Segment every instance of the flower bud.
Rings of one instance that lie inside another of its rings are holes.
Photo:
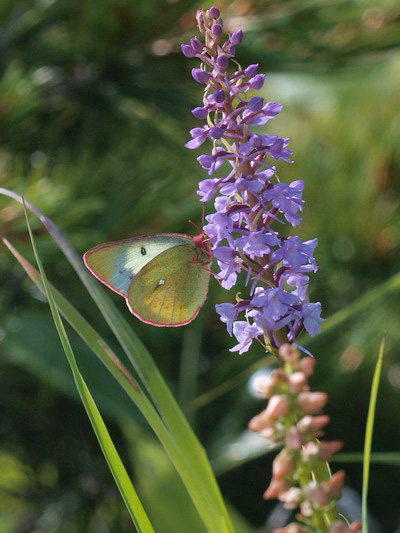
[[[321,431],[323,427],[329,423],[329,417],[326,415],[321,415],[319,416],[306,416],[299,420],[297,424],[297,429],[303,434],[311,432],[314,437],[323,435],[323,431]]]
[[[318,457],[320,460],[330,462],[332,458],[333,454],[334,455],[342,448],[343,444],[341,441],[331,441],[327,442],[320,442],[319,444]]]
[[[304,441],[304,438],[302,432],[297,429],[299,428],[293,427],[292,427],[288,429],[288,430],[285,437],[285,445],[293,449],[300,449]]]
[[[272,420],[276,420],[278,418],[286,416],[289,410],[290,406],[290,401],[286,396],[282,395],[274,395],[269,401],[266,410],[266,416]]]
[[[251,64],[243,71],[246,78],[252,78],[256,73],[258,69],[259,64]]]
[[[221,25],[219,24],[213,24],[211,28],[211,31],[214,36],[218,36],[221,35],[223,30]]]
[[[263,74],[258,74],[249,80],[248,84],[252,90],[259,90],[263,87],[265,79],[266,76]]]
[[[299,406],[305,414],[314,414],[320,411],[324,407],[328,400],[327,394],[323,392],[301,392],[297,398],[297,402]]]
[[[260,436],[270,441],[275,442],[277,443],[281,441],[282,436],[280,432],[276,430],[274,426],[263,429],[259,432]]]
[[[329,503],[329,499],[321,484],[315,482],[311,482],[304,488],[304,494],[307,501],[310,502],[313,507],[319,508],[323,507]]]
[[[203,120],[207,118],[208,112],[206,108],[202,107],[197,107],[192,110],[192,114],[197,118],[201,120]]]
[[[266,389],[267,398],[269,398],[273,396],[273,394],[280,390],[280,388],[282,385],[287,383],[287,376],[283,369],[281,368],[277,368],[279,369],[274,370],[271,375],[271,380],[268,387]]]
[[[212,6],[209,10],[209,14],[212,18],[217,19],[220,17],[220,13],[219,9],[215,6]]]
[[[248,424],[248,428],[252,431],[259,431],[264,430],[268,428],[271,428],[273,424],[273,420],[270,419],[267,415],[266,410],[263,410],[263,411],[251,419]]]
[[[299,394],[304,388],[307,382],[307,376],[302,372],[294,372],[288,376],[288,380],[289,390],[292,394]]]
[[[204,19],[203,11],[199,9],[196,13],[196,19],[198,27],[200,31],[200,32],[204,34],[205,30],[205,26]]]
[[[196,82],[203,84],[207,83],[209,80],[210,76],[211,75],[202,69],[194,68],[192,70],[192,76]]]
[[[295,461],[293,456],[291,452],[287,449],[283,449],[274,459],[272,469],[273,475],[276,479],[280,479],[289,475],[292,473],[295,467]]]
[[[314,457],[318,457],[322,461],[330,461],[333,455],[341,449],[343,444],[339,441],[321,442],[310,441],[304,445],[301,451],[303,458],[307,460]]]
[[[334,500],[338,501],[341,497],[341,493],[345,478],[345,474],[344,470],[341,470],[332,475],[332,476],[329,480],[322,483],[322,485],[327,495],[329,500]]]
[[[291,364],[295,363],[299,360],[300,356],[299,352],[295,345],[290,343],[286,343],[282,345],[281,345],[279,349],[279,354],[283,361]]]
[[[272,478],[272,479],[269,486],[265,492],[263,496],[266,499],[271,499],[276,498],[280,495],[278,494],[285,492],[289,489],[289,485],[288,484],[284,479],[280,479],[278,480],[274,478]]]
[[[247,104],[247,110],[253,113],[255,113],[261,110],[263,106],[264,100],[263,98],[254,96],[256,97],[251,98]]]
[[[311,376],[313,372],[316,361],[316,360],[310,357],[303,357],[298,363],[299,369],[304,372],[307,376]]]
[[[239,45],[241,42],[243,37],[243,33],[242,30],[238,30],[234,32],[233,32],[230,38],[230,42],[234,45]]]
[[[223,137],[224,131],[222,128],[216,127],[212,127],[211,129],[210,127],[209,133],[210,137],[217,140]]]
[[[219,90],[210,95],[207,99],[210,102],[220,103],[224,102],[225,98],[225,94],[223,90]]]
[[[284,508],[289,509],[294,509],[299,506],[301,500],[303,496],[301,488],[295,487],[290,487],[286,492],[282,492],[278,495],[278,499],[283,503]]]
[[[229,59],[227,55],[223,54],[220,54],[216,59],[216,64],[219,68],[223,69],[227,68],[229,63]]]
[[[194,57],[196,55],[196,51],[190,45],[186,44],[182,44],[181,46],[181,50],[185,57],[190,58]]]
[[[312,457],[317,457],[319,449],[318,443],[314,441],[310,441],[305,444],[302,449],[301,452],[302,457],[306,460],[308,460]]]
[[[204,46],[204,43],[198,39],[196,38],[192,38],[190,41],[190,43],[193,49],[197,52],[201,52]]]

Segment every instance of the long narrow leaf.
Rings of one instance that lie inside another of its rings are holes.
[[[375,464],[382,464],[399,467],[400,465],[400,452],[376,452],[370,454],[370,463]],[[360,452],[358,453],[340,453],[334,456],[332,460],[333,462],[356,463],[362,463],[364,460],[364,454]]]
[[[378,393],[381,371],[385,344],[386,334],[385,334],[381,342],[378,358],[375,368],[372,384],[366,428],[364,450],[363,475],[362,498],[362,530],[364,533],[368,533],[368,517],[367,500],[369,480],[369,475],[371,456],[372,439],[374,422],[377,397]]]
[[[226,531],[233,531],[232,523],[227,512],[213,472],[204,450],[191,428],[147,350],[105,292],[87,271],[84,267],[81,258],[72,247],[66,238],[53,222],[30,203],[26,201],[26,207],[38,217],[57,243],[75,270],[102,313],[146,387],[163,419],[168,426],[184,456],[194,471],[198,486],[202,484],[202,491],[210,496],[210,510],[217,515],[223,515]],[[23,202],[22,197],[14,192],[4,188],[0,188],[0,193],[12,198],[21,203]]]
[[[105,342],[94,329],[66,299],[55,289],[50,285],[56,305],[71,325],[99,358],[120,384],[142,413],[158,437],[168,454],[185,484],[190,495],[204,523],[208,525],[210,531],[217,528],[222,531],[227,531],[222,514],[215,512],[211,501],[211,497],[204,489],[191,465],[185,461],[180,450],[172,436],[162,422],[156,410],[135,381]],[[16,251],[8,241],[4,240],[5,243],[41,291],[46,294],[42,279],[39,273],[31,264]]]
[[[43,282],[44,287],[51,310],[56,328],[60,338],[66,356],[71,368],[78,391],[106,460],[130,515],[138,531],[145,533],[155,532],[151,524],[121,460],[87,386],[79,370],[62,321],[50,288],[38,253],[30,226],[26,210],[25,215],[32,244],[35,256]]]

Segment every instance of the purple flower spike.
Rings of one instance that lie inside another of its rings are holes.
[[[203,230],[208,239],[219,269],[215,275],[225,289],[233,289],[242,273],[248,292],[247,299],[241,299],[236,303],[220,303],[215,308],[230,335],[237,339],[237,344],[230,351],[242,353],[247,352],[255,339],[268,350],[273,350],[283,342],[294,343],[304,329],[312,336],[319,332],[321,321],[321,303],[309,303],[308,294],[309,274],[317,270],[314,252],[317,245],[317,238],[303,242],[296,236],[283,236],[278,232],[284,222],[294,227],[300,224],[304,203],[302,196],[304,185],[302,179],[287,183],[277,179],[274,161],[291,162],[292,151],[288,147],[290,139],[257,130],[257,126],[264,126],[282,111],[282,104],[272,101],[266,103],[261,96],[255,95],[249,98],[249,91],[258,91],[264,86],[265,74],[258,74],[258,64],[252,64],[244,69],[231,60],[243,38],[242,30],[235,31],[224,43],[222,38],[223,26],[219,11],[215,6],[207,12],[198,11],[196,15],[199,29],[207,45],[197,38],[191,39],[190,44],[181,46],[185,57],[199,57],[202,61],[202,68],[193,68],[192,75],[196,82],[206,85],[202,105],[191,111],[197,119],[206,121],[203,127],[190,130],[192,139],[185,145],[192,150],[209,144],[212,149],[196,158],[211,177],[200,181],[197,193],[202,203],[214,199],[214,211],[207,215]]]

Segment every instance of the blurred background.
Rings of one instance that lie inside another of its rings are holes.
[[[316,255],[320,270],[311,278],[311,301],[321,301],[327,329],[314,339],[301,339],[319,360],[312,386],[330,393],[328,438],[344,440],[346,453],[362,451],[372,375],[383,331],[388,335],[373,441],[374,452],[395,452],[392,464],[372,464],[369,503],[375,532],[400,531],[400,509],[398,498],[400,423],[400,284],[397,275],[400,268],[400,3],[396,0],[277,0],[236,0],[216,3],[222,11],[228,32],[243,27],[246,36],[236,55],[241,64],[260,63],[260,71],[268,74],[262,96],[285,104],[282,114],[269,124],[265,131],[290,137],[295,164],[280,163],[278,170],[281,180],[305,179],[305,221],[295,232],[303,239],[319,238]],[[22,194],[59,225],[80,253],[101,242],[149,233],[172,232],[195,233],[188,220],[201,224],[201,205],[196,194],[198,181],[207,177],[195,159],[202,152],[185,150],[189,129],[198,124],[189,111],[202,100],[201,88],[189,75],[196,62],[182,57],[179,44],[194,35],[194,9],[212,5],[184,0],[2,0],[0,7],[0,185]],[[127,532],[133,529],[78,397],[47,304],[2,244],[0,255],[0,529],[1,533]],[[196,321],[184,328],[154,328],[130,317],[132,327],[149,349],[213,461],[224,496],[242,524],[240,531],[268,531],[268,515],[279,523],[283,515],[275,502],[265,502],[261,497],[270,479],[272,456],[265,443],[245,431],[249,418],[265,407],[253,394],[251,384],[256,367],[266,368],[260,348],[241,356],[228,352],[233,343],[213,309],[216,302],[232,301],[234,296],[211,281],[209,300]],[[171,465],[147,425],[92,354],[69,328],[78,362],[157,531],[166,532],[203,531]],[[51,282],[82,312],[123,359],[121,350],[75,273],[40,223],[31,217],[42,259]],[[33,259],[21,206],[6,197],[0,197],[0,233],[28,258]],[[363,465],[339,462],[332,467],[347,469],[346,515],[358,519]],[[129,313],[122,298],[112,296],[124,314]]]

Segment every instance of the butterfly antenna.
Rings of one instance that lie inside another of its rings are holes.
[[[201,232],[203,231],[197,224],[190,220],[188,222],[194,226],[195,228]]]

